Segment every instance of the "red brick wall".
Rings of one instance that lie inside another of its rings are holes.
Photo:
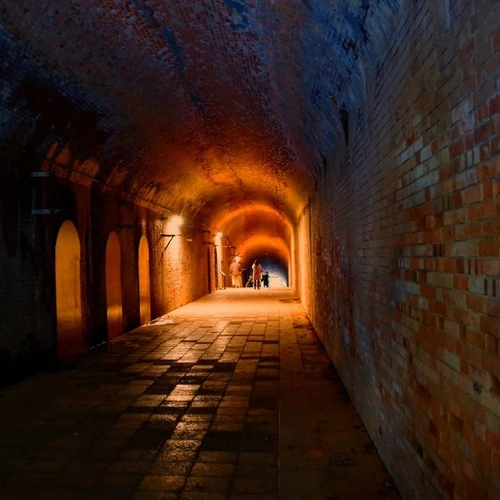
[[[161,236],[166,230],[166,222],[160,213],[129,201],[121,201],[94,188],[92,182],[78,182],[85,178],[75,174],[77,155],[70,151],[49,161],[33,154],[27,145],[12,137],[1,144],[2,157],[6,162],[6,168],[0,175],[2,194],[0,206],[0,358],[0,385],[34,371],[57,366],[56,346],[55,271],[55,244],[60,226],[66,220],[71,220],[77,229],[81,246],[81,273],[82,313],[84,329],[84,343],[87,348],[94,348],[107,340],[106,281],[105,266],[106,244],[111,231],[115,231],[120,239],[123,313],[123,330],[127,331],[139,325],[138,248],[141,235],[145,234],[148,240],[151,284],[151,303],[152,319],[194,300],[208,293],[208,277],[206,246],[202,242],[202,233],[193,221],[187,221],[181,231],[184,236],[176,236],[166,250],[167,238]],[[32,180],[29,173],[52,169],[58,174],[50,179]],[[31,212],[33,208],[54,208],[62,210],[51,215],[38,215]]]
[[[342,133],[329,158],[326,173],[302,218],[311,213],[311,261],[300,259],[304,276],[312,262],[312,296],[304,301],[314,324],[336,365],[384,460],[405,498],[500,498],[500,35],[498,2],[456,0],[446,14],[442,2],[414,1],[402,18],[391,49],[383,65],[367,75],[366,106],[350,111],[348,147]],[[298,230],[305,233],[305,221]]]

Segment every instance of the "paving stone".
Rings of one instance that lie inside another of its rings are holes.
[[[138,490],[134,492],[130,498],[130,500],[178,500],[178,494],[174,493],[159,491],[142,491]]]
[[[279,473],[278,466],[269,464],[239,463],[236,468],[234,474],[234,478],[260,478],[268,480],[272,480],[277,481]]]
[[[47,384],[40,379],[40,390],[47,396],[35,406],[14,386],[9,397],[0,399],[0,420],[10,422],[8,431],[0,431],[0,498],[15,499],[12,493],[31,500],[96,498],[175,499],[312,499],[397,497],[397,493],[321,344],[315,336],[298,302],[281,302],[276,297],[265,304],[267,315],[246,313],[245,320],[217,318],[219,294],[203,300],[216,300],[208,316],[192,304],[169,314],[178,330],[151,326],[148,335],[124,334],[114,348],[112,360],[104,352],[74,365],[71,371]],[[266,329],[266,337],[260,336],[261,327]],[[227,301],[221,314],[226,315]],[[230,308],[237,315],[237,305]]]
[[[270,479],[267,479],[259,477],[235,477],[232,484],[232,493],[241,493],[257,495],[268,494],[278,494],[278,483],[274,478]]]
[[[106,490],[107,489],[132,491],[139,483],[144,475],[137,473],[114,473],[106,472],[97,479],[93,484],[94,488]]]
[[[161,475],[184,476],[188,476],[193,466],[193,462],[174,462],[158,460],[148,465],[147,473],[151,475]]]
[[[210,492],[211,493],[207,493],[192,491],[186,491],[180,495],[180,500],[227,500],[228,496],[226,494]]]
[[[198,458],[199,462],[205,462],[228,463],[235,463],[238,458],[238,452],[222,452],[204,451],[200,451]]]
[[[210,476],[221,477],[232,476],[235,468],[233,464],[222,463],[204,462],[196,462],[191,471],[191,476]]]
[[[156,490],[170,492],[177,492],[181,491],[184,486],[186,482],[186,476],[158,475],[145,475],[142,479],[137,489],[148,490]]]
[[[186,492],[189,491],[217,493],[224,493],[229,491],[231,482],[231,477],[217,477],[195,476],[190,476],[186,482],[185,489]]]

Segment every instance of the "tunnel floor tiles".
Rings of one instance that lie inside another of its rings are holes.
[[[9,500],[154,499],[246,499],[323,500],[400,498],[341,382],[303,310],[291,291],[256,290],[222,290],[113,340],[105,352],[86,356],[57,373],[39,374],[0,391],[0,498]]]

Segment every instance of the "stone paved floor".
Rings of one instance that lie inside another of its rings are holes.
[[[336,373],[297,300],[290,291],[238,289],[222,291],[170,313],[159,320],[120,337],[106,352],[87,356],[71,368],[52,374],[41,374],[0,391],[0,499],[137,499],[256,499],[313,500],[399,498],[359,418],[348,399]]]

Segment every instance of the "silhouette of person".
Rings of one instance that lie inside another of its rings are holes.
[[[253,284],[254,289],[260,289],[261,285],[262,271],[262,267],[258,261],[259,260],[255,260],[252,266],[252,270]]]
[[[229,269],[231,277],[232,282],[232,286],[238,288],[242,287],[242,277],[241,275],[242,271],[240,263],[235,258],[231,264]]]
[[[263,286],[265,287],[269,287],[269,274],[267,271],[262,277]]]

